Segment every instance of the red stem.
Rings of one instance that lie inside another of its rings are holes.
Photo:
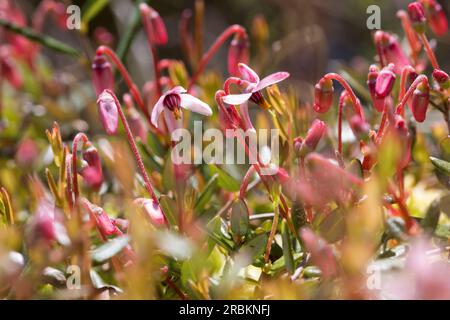
[[[414,91],[421,82],[427,82],[428,80],[426,76],[424,75],[419,75],[410,86],[404,95],[402,99],[398,104],[396,108],[396,114],[398,115],[403,113],[403,108],[407,101],[413,93]]]
[[[196,82],[206,66],[211,59],[225,41],[230,37],[235,34],[246,35],[245,28],[239,25],[235,24],[235,25],[230,26],[222,32],[222,33],[211,46],[205,54],[203,55],[201,60],[197,69],[191,78],[188,86],[187,91],[190,92],[193,86]]]
[[[420,33],[419,36],[424,46],[425,51],[434,69],[440,69],[440,68],[435,55],[433,51],[425,34],[426,33]]]
[[[334,80],[339,82],[349,95],[355,109],[355,110],[359,115],[363,121],[365,120],[364,113],[360,103],[351,87],[350,86],[344,78],[338,74],[334,73],[329,73],[324,76],[324,78],[325,78]]]
[[[256,164],[252,164],[246,173],[244,177],[241,185],[239,194],[239,198],[244,199],[246,194],[247,189],[251,178],[255,172],[255,166],[257,166]]]
[[[343,105],[345,97],[345,95],[341,95],[339,100],[338,111],[338,151],[341,156],[343,151],[342,142],[342,117]]]
[[[166,223],[168,222],[167,217],[164,212],[160,205],[153,188],[141,157],[137,147],[132,133],[127,120],[122,110],[120,103],[117,98],[111,90],[106,90],[111,94],[115,101],[116,106],[127,136],[127,139],[129,143],[137,163],[139,169],[143,178],[145,183],[145,187],[155,203],[157,203],[162,213],[164,214]]]

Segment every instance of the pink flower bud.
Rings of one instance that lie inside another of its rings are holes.
[[[384,98],[378,98],[376,94],[375,88],[377,79],[379,74],[378,69],[375,65],[371,65],[373,66],[370,66],[368,76],[367,83],[372,100],[375,108],[378,112],[382,112],[384,109]]]
[[[362,140],[366,139],[369,135],[370,131],[370,125],[365,121],[358,115],[353,115],[350,120],[349,125],[353,132],[356,137],[360,140],[362,139]]]
[[[139,198],[134,201],[134,202],[139,205],[141,206],[145,213],[147,215],[151,222],[157,226],[161,226],[166,224],[166,223],[165,217],[159,206],[153,199]]]
[[[411,141],[409,132],[405,120],[399,115],[395,115],[394,126],[395,133],[401,141],[401,145],[402,149],[400,153],[401,154],[401,158],[398,164],[399,168],[405,168],[408,164],[410,160],[411,152]]]
[[[333,94],[334,90],[332,80],[327,78],[323,78],[315,85],[314,92],[315,92],[313,110],[319,113],[323,113],[327,112],[330,108],[332,104],[333,100]]]
[[[151,7],[144,3],[143,2],[139,7],[142,15],[146,21],[144,21],[144,27],[147,34],[152,44],[161,46],[166,45],[168,41],[168,37],[165,25],[163,21],[158,12]]]
[[[109,63],[104,55],[96,55],[93,62],[92,67],[92,76],[94,88],[97,96],[106,89],[113,90],[114,88],[114,78],[110,63]]]
[[[94,31],[94,32],[93,36],[97,44],[97,45],[101,46],[102,45],[112,47],[112,46],[114,42],[114,37],[106,28],[102,27],[97,27]]]
[[[242,35],[238,33],[233,39],[230,44],[228,52],[228,70],[231,75],[238,77],[240,73],[238,66],[239,63],[249,64],[249,49],[248,38],[246,34]]]
[[[310,152],[314,151],[316,149],[317,145],[326,132],[327,128],[326,124],[322,121],[316,118],[308,131],[306,136],[302,144],[301,151],[300,149],[300,154],[304,156],[305,155]]]
[[[108,90],[103,90],[98,97],[97,102],[99,117],[102,124],[105,130],[108,135],[113,135],[117,132],[118,124],[118,108],[121,107],[116,105],[116,101],[112,95]]]
[[[449,75],[445,72],[439,69],[435,69],[432,74],[433,78],[439,85],[442,89],[449,89],[450,87],[450,79]]]
[[[430,92],[428,82],[423,82],[416,87],[415,91],[414,89],[411,105],[412,112],[414,117],[417,122],[422,122],[425,120],[427,108],[428,108]]]
[[[97,150],[94,146],[90,145],[87,149],[83,150],[82,155],[83,159],[87,162],[88,166],[82,169],[81,174],[86,182],[92,189],[97,190],[99,189],[103,182],[103,179],[101,163]]]
[[[394,63],[394,72],[399,75],[404,67],[411,64],[405,53],[403,51],[399,43],[397,38],[389,33],[384,31],[377,31],[374,37],[375,43],[381,54],[383,59],[386,64],[390,63]]]
[[[103,208],[91,203],[87,199],[83,199],[84,206],[87,210],[94,221],[96,225],[98,230],[102,236],[106,238],[107,236],[116,235],[122,235],[121,231],[116,227],[112,220],[106,213]]]
[[[280,169],[279,167],[276,174],[276,178],[280,184],[284,184],[288,182],[290,179],[288,172],[284,169],[280,167]]]
[[[301,150],[303,143],[303,138],[299,136],[299,137],[294,138],[293,144],[294,150],[296,154],[298,157],[302,156],[301,151]]]
[[[394,66],[393,64],[389,64],[388,66],[382,69],[377,78],[375,88],[375,93],[377,98],[386,98],[391,92],[395,82],[396,77],[394,71]]]
[[[424,8],[423,7],[419,2],[413,2],[408,5],[408,14],[412,24],[415,31],[419,33],[423,33],[425,30],[426,21]]]
[[[444,11],[441,6],[437,1],[433,0],[428,0],[424,4],[426,10],[427,18],[428,25],[433,32],[438,36],[444,36],[448,29],[448,21]]]

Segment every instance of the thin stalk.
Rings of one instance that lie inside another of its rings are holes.
[[[230,37],[235,34],[244,35],[246,34],[245,28],[239,25],[232,25],[226,29],[222,33],[211,46],[205,54],[203,55],[201,60],[197,69],[191,78],[186,91],[190,92],[193,86],[197,81],[199,77],[208,63],[225,41]]]
[[[434,69],[440,69],[440,68],[435,55],[433,51],[425,34],[426,33],[421,33],[420,32],[419,37],[422,42],[424,46],[425,51]]]

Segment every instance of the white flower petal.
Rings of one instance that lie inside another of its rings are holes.
[[[180,106],[188,110],[204,115],[208,116],[212,115],[212,111],[208,104],[207,104],[199,99],[189,94],[185,93],[186,94],[180,94],[181,99],[180,104]]]
[[[232,94],[224,96],[222,99],[225,103],[232,105],[239,105],[245,102],[251,97],[252,93],[250,92],[251,93],[237,94]]]
[[[250,82],[258,84],[260,80],[259,77],[255,71],[245,64],[243,63],[239,63],[238,66],[239,72],[240,72],[243,79]]]
[[[151,117],[151,122],[157,129],[158,125],[158,120],[161,113],[164,109],[164,107],[163,102],[166,95],[165,94],[160,97],[155,105],[152,110]]]
[[[276,72],[262,79],[258,84],[255,89],[257,91],[258,91],[281,81],[289,77],[289,73],[285,72]]]

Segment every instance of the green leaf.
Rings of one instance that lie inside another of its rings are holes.
[[[422,220],[421,224],[425,231],[430,234],[433,234],[438,224],[439,219],[440,215],[440,200],[436,199],[430,205],[428,209],[424,219]]]
[[[231,211],[231,229],[234,235],[238,237],[239,239],[247,234],[249,221],[249,215],[248,208],[244,200],[239,199],[233,203]]]
[[[240,252],[243,252],[249,255],[252,259],[253,260],[255,260],[260,257],[264,252],[268,239],[268,235],[265,233],[257,236],[248,242],[243,245],[240,249]]]
[[[218,174],[214,174],[210,179],[205,186],[203,190],[198,197],[195,204],[194,209],[197,212],[202,212],[204,207],[211,199],[217,187],[218,183]]]
[[[217,173],[219,175],[218,178],[218,182],[219,186],[230,192],[235,192],[239,191],[240,187],[240,183],[234,178],[226,172],[220,168],[213,164],[212,164],[208,166],[213,173]]]
[[[34,42],[38,43],[48,48],[58,52],[70,55],[77,57],[80,55],[78,51],[62,42],[51,37],[41,34],[30,28],[26,27],[21,27],[17,25],[6,20],[0,18],[0,26],[4,27],[9,31],[19,34]]]
[[[172,199],[166,195],[161,195],[159,201],[161,206],[168,221],[170,225],[175,226],[178,224],[177,211],[177,206],[175,200]]]
[[[295,265],[293,256],[292,251],[291,239],[288,226],[287,227],[287,223],[285,219],[283,219],[281,223],[281,224],[282,246],[284,259],[286,267],[287,270],[289,274],[293,274],[295,270]]]
[[[82,17],[81,22],[83,31],[86,32],[88,31],[88,26],[89,22],[99,14],[105,6],[109,4],[109,0],[90,0],[86,1],[82,8]]]
[[[129,236],[125,235],[113,239],[103,244],[99,247],[95,249],[91,252],[91,257],[94,261],[99,262],[103,262],[109,259],[117,254],[127,246],[130,240]]]
[[[434,157],[430,157],[430,160],[435,167],[441,172],[447,174],[445,175],[450,175],[450,162],[445,161]]]
[[[450,218],[450,195],[445,195],[440,198],[440,210]]]

